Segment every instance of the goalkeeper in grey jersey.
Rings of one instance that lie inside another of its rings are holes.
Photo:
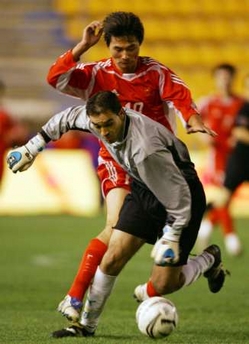
[[[106,300],[110,294],[117,276],[128,261],[139,249],[146,242],[154,245],[151,255],[155,263],[148,283],[138,286],[135,290],[135,297],[140,301],[152,296],[168,294],[194,282],[203,274],[207,277],[210,290],[215,293],[219,291],[223,285],[225,278],[225,272],[222,266],[220,249],[217,245],[212,245],[203,251],[201,255],[188,259],[190,253],[195,243],[199,228],[206,205],[204,192],[188,152],[187,147],[162,125],[128,108],[122,108],[117,96],[108,90],[96,94],[88,100],[86,106],[73,107],[59,113],[53,117],[43,126],[41,131],[25,145],[10,151],[7,158],[10,169],[14,172],[23,171],[29,168],[36,157],[43,149],[50,140],[58,140],[67,130],[87,130],[97,136],[105,145],[115,160],[128,172],[132,179],[131,193],[127,196],[112,234],[109,246],[95,275],[93,283],[90,287],[87,300],[79,322],[64,330],[69,334],[83,336],[93,335]],[[61,337],[57,330],[54,336]]]

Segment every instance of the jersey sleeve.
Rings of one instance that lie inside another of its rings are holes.
[[[165,68],[162,68],[162,73],[160,85],[164,85],[161,90],[161,98],[167,102],[172,103],[177,111],[177,113],[186,123],[191,116],[195,114],[199,115],[199,110],[198,112],[197,107],[193,101],[191,93],[189,89],[181,79],[173,72],[169,69]]]
[[[72,107],[65,110],[55,115],[42,127],[41,134],[47,143],[50,140],[55,141],[59,139],[62,135],[70,130],[91,131],[90,126],[90,121],[86,113],[85,106],[75,106],[77,107]]]
[[[71,49],[64,54],[59,57],[50,68],[47,77],[47,82],[53,87],[59,91],[66,94],[80,98],[84,100],[87,98],[86,94],[88,86],[91,80],[92,70],[92,64],[85,65],[82,63],[78,63],[74,60]]]

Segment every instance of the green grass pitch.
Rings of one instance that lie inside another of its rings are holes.
[[[104,224],[104,216],[100,215],[95,218],[64,216],[0,217],[0,344],[37,344],[65,343],[126,344],[151,343],[155,341],[140,334],[135,323],[135,313],[137,305],[132,297],[133,291],[136,285],[147,280],[153,262],[149,256],[151,246],[144,246],[129,263],[119,277],[112,295],[107,304],[94,338],[76,338],[54,339],[50,337],[50,333],[67,325],[66,321],[56,310],[57,305],[66,293],[76,271],[83,251],[89,240],[97,234]],[[236,224],[244,245],[244,255],[238,258],[229,257],[223,250],[223,258],[226,268],[231,271],[231,277],[227,278],[224,288],[217,294],[209,293],[206,280],[202,278],[193,285],[168,296],[176,305],[179,315],[179,324],[176,330],[167,338],[159,340],[159,343],[192,344],[244,344],[249,343],[249,299],[248,295],[249,287],[249,274],[248,270],[249,254],[249,219],[237,219]],[[223,243],[220,231],[216,230],[212,240],[223,248]]]

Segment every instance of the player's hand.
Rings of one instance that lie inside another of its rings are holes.
[[[94,21],[87,26],[85,28],[83,31],[82,41],[81,42],[82,44],[86,44],[90,47],[94,45],[98,42],[102,35],[103,31],[103,23],[100,21]]]
[[[186,127],[188,135],[189,134],[196,133],[198,132],[205,133],[213,137],[217,136],[217,133],[211,129],[206,126],[203,122],[200,116],[196,114],[195,114],[190,117]]]
[[[174,264],[178,262],[179,260],[179,236],[171,233],[171,229],[169,226],[165,226],[164,232],[165,230],[165,232],[161,238],[157,241],[152,250],[151,255],[151,256],[154,260],[155,264],[160,266],[164,266],[169,263],[170,264]]]
[[[20,172],[27,170],[33,163],[35,159],[36,156],[45,148],[46,144],[46,143],[43,137],[38,133],[38,134],[29,140],[26,144],[26,145],[19,147],[10,151],[7,156],[7,162],[10,169],[15,173],[19,171]]]
[[[10,151],[7,155],[7,162],[9,167],[12,171],[13,173],[20,172],[27,170],[33,163],[35,158],[29,151],[25,145],[20,147],[19,147]]]
[[[82,38],[80,42],[72,49],[72,54],[74,58],[75,62],[79,60],[82,54],[83,54],[89,49],[96,44],[100,39],[102,35],[103,31],[103,23],[100,21],[94,21],[88,25],[84,28]]]

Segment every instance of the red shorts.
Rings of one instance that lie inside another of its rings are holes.
[[[99,155],[97,173],[101,183],[101,188],[103,197],[106,197],[109,191],[116,188],[122,188],[130,191],[130,177],[116,161],[112,157],[106,149],[106,148],[101,145],[100,152],[99,150]]]

